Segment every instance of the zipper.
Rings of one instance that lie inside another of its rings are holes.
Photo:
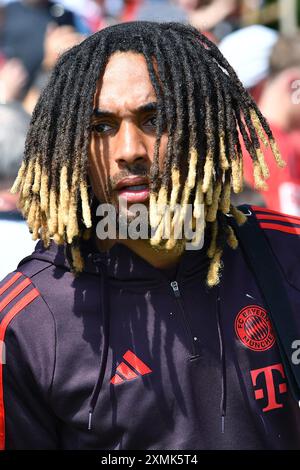
[[[173,280],[170,284],[172,289],[178,306],[181,313],[187,336],[191,346],[191,349],[193,357],[195,357],[199,356],[199,352],[198,343],[197,341],[197,347],[193,336],[190,323],[188,318],[184,310],[184,308],[181,295],[179,288],[178,282]]]
[[[226,391],[227,393],[226,382],[226,363],[224,346],[224,342],[221,324],[221,317],[220,313],[221,309],[220,286],[217,287],[216,311],[217,328],[218,332],[220,353],[221,373],[221,400],[220,404],[221,418],[221,431],[223,435],[225,431],[226,402],[227,400]]]

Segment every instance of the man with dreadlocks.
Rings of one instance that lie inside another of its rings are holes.
[[[300,219],[251,207],[235,208],[231,203],[231,192],[241,192],[243,172],[240,134],[253,161],[256,185],[262,186],[269,175],[261,147],[269,145],[279,166],[283,165],[269,126],[227,62],[214,44],[193,28],[175,23],[132,22],[107,28],[93,35],[61,56],[35,108],[26,142],[24,160],[12,190],[19,193],[19,205],[35,240],[40,239],[33,254],[22,261],[0,284],[1,339],[5,344],[6,362],[0,368],[0,444],[3,449],[264,449],[300,448],[299,384],[293,365],[299,356],[289,342],[288,358],[294,352],[294,362],[284,359],[282,327],[275,331],[269,308],[237,235],[255,219],[280,271],[280,287],[273,292],[280,305],[279,291],[286,291],[296,329],[287,331],[287,339],[299,338],[300,279],[298,274]],[[134,222],[133,202],[149,208],[150,230],[146,239],[121,238],[119,224],[116,234],[105,240],[98,237],[97,208],[98,204],[109,203]],[[176,239],[175,232],[176,222],[185,220],[188,205],[192,207],[191,227],[198,227],[191,241],[192,250],[186,249],[188,238]],[[170,237],[164,238],[164,215],[168,210],[171,217]],[[204,232],[204,247],[198,247]],[[120,210],[122,200],[128,207]]]

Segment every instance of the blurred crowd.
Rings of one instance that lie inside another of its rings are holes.
[[[62,0],[58,2],[46,0],[0,0],[0,279],[10,270],[15,268],[17,261],[32,250],[34,245],[16,206],[16,197],[8,192],[15,177],[21,160],[31,113],[57,59],[62,52],[79,43],[87,36],[109,25],[125,21],[141,20],[178,21],[191,24],[217,44],[257,103],[270,124],[282,154],[287,163],[284,170],[277,169],[270,152],[266,149],[265,156],[272,174],[268,191],[255,191],[252,175],[250,158],[245,148],[245,190],[234,202],[259,205],[300,217],[300,34],[284,35],[269,27],[261,25],[245,26],[243,19],[248,13],[263,8],[267,2],[263,0]]]

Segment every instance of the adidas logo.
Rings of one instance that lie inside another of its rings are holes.
[[[123,356],[123,359],[135,369],[135,371],[130,368],[125,362],[121,362],[116,369],[117,373],[111,378],[110,383],[114,384],[118,384],[124,382],[124,380],[131,380],[137,377],[138,374],[143,375],[151,373],[152,371],[146,364],[135,355],[132,351],[128,350]]]

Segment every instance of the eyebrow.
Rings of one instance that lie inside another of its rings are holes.
[[[149,102],[136,108],[134,111],[135,114],[148,112],[157,111],[157,102]],[[115,116],[115,113],[104,109],[96,108],[93,111],[93,117],[99,118],[100,117],[111,117]]]

